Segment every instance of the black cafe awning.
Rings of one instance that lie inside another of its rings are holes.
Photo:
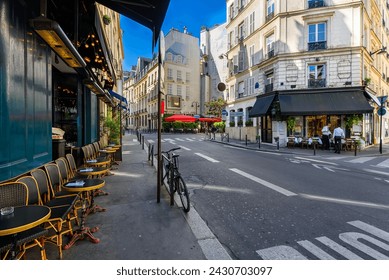
[[[158,39],[161,28],[169,5],[170,0],[119,0],[97,0],[97,2],[141,24],[149,28],[153,33],[153,47],[154,47]]]
[[[270,95],[261,95],[257,96],[257,99],[253,107],[250,111],[249,113],[249,117],[257,117],[266,115],[269,109],[269,108],[273,101],[275,96],[276,95],[272,94]]]
[[[345,90],[340,89],[335,91],[327,90],[329,91],[307,91],[291,93],[292,92],[285,93],[279,92],[280,111],[282,115],[313,115],[334,114],[332,115],[341,114],[355,114],[370,113],[373,111],[373,107],[369,103],[364,94],[363,90]]]

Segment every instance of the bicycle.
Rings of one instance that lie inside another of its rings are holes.
[[[173,152],[182,148],[177,147],[169,150],[170,151],[162,151],[162,163],[164,174],[162,181],[164,182],[166,178],[169,189],[170,195],[172,198],[175,192],[179,195],[184,212],[189,212],[190,208],[190,203],[189,194],[185,183],[178,169],[178,159],[179,155],[173,153]]]

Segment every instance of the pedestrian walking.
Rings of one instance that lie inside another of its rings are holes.
[[[341,140],[346,137],[345,136],[343,129],[340,127],[340,123],[339,121],[337,128],[335,128],[333,134],[335,145],[335,153],[341,154],[340,153],[342,145]]]
[[[330,130],[331,124],[329,123],[323,127],[322,130],[322,135],[323,149],[325,150],[329,150],[330,148],[330,142],[329,140],[331,136],[331,132]]]

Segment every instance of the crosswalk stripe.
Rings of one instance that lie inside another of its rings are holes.
[[[347,223],[364,231],[374,235],[389,242],[389,233],[373,226],[358,220],[350,222]]]
[[[371,160],[375,158],[376,157],[358,157],[360,158],[356,158],[351,160],[346,161],[346,162],[355,163],[364,163]]]
[[[180,138],[175,138],[175,140],[183,142],[185,142],[185,140]]]
[[[389,159],[387,159],[382,162],[376,165],[379,167],[389,167]]]
[[[214,159],[200,153],[194,153],[197,155],[211,162],[216,163],[221,162],[219,161]]]
[[[298,241],[297,243],[308,251],[310,252],[321,260],[335,260],[335,258],[330,255],[311,242],[307,240],[302,240],[304,241]]]
[[[190,138],[186,138],[187,141],[191,142],[196,141]]]
[[[362,260],[362,258],[357,255],[339,244],[328,238],[329,237],[322,236],[322,237],[315,238],[322,243],[335,251],[346,258],[350,260]]]
[[[188,151],[192,150],[188,148],[183,146],[178,146],[181,148],[187,151]]]

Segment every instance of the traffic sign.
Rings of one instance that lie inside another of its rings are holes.
[[[383,107],[379,108],[377,111],[377,115],[382,116],[384,116],[386,113],[386,109]]]
[[[222,110],[222,116],[228,116],[228,114],[227,110]]]

